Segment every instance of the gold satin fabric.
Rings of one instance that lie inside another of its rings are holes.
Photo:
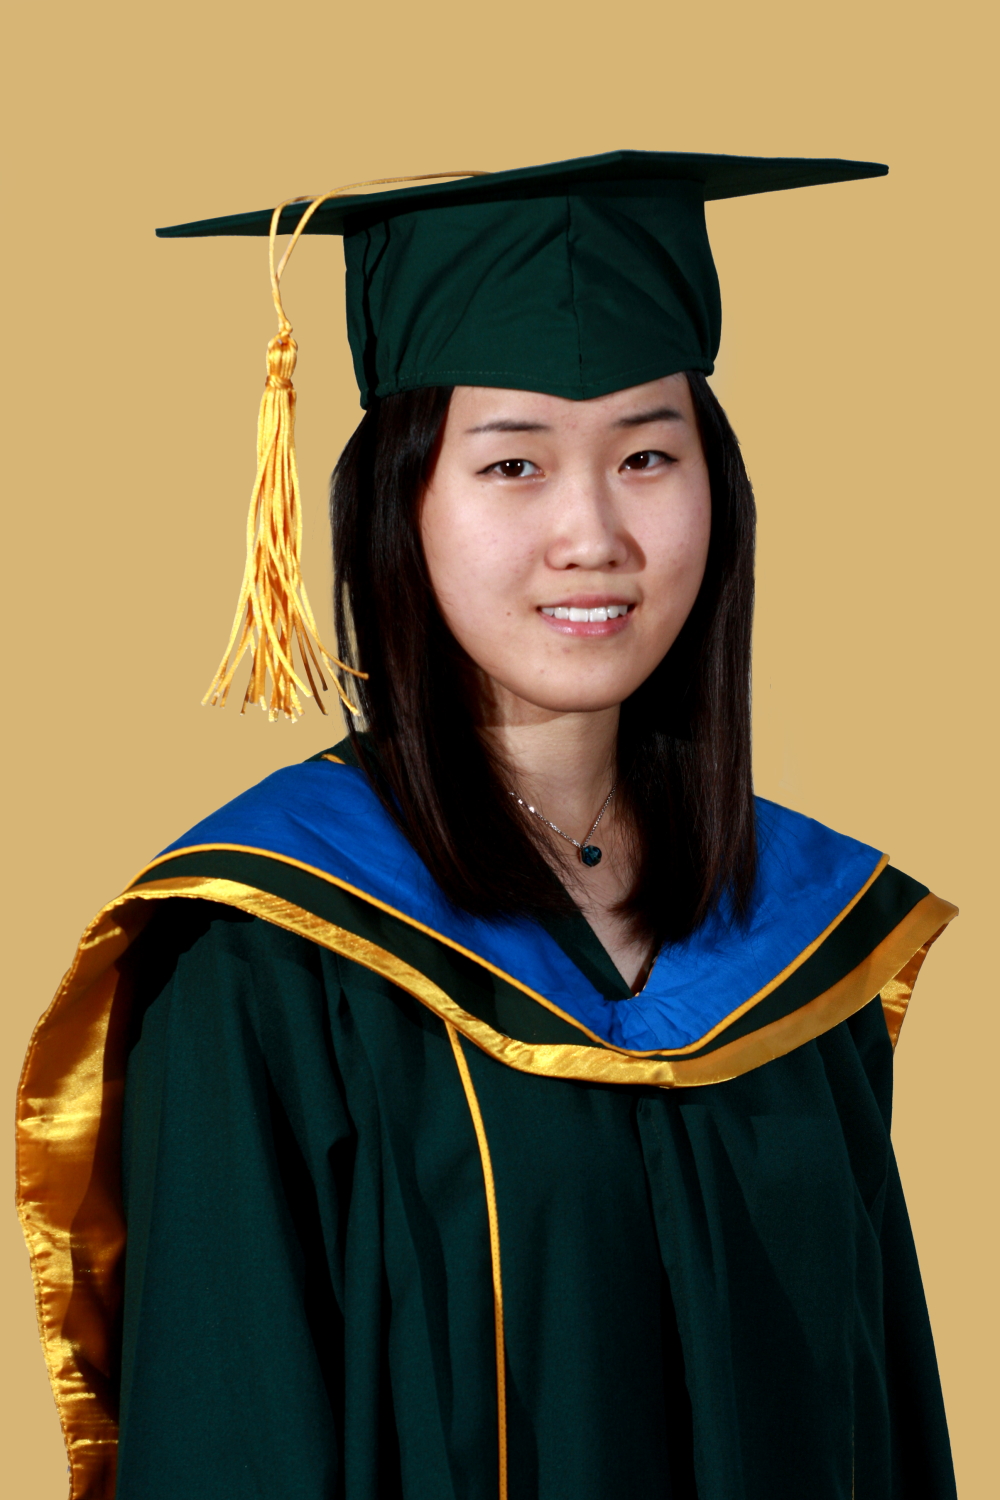
[[[66,1443],[73,1500],[109,1500],[113,1496],[117,1439],[114,1400],[109,1384],[114,1366],[111,1343],[118,1323],[121,1295],[119,1271],[125,1235],[120,1203],[120,1131],[125,1061],[123,1039],[129,1001],[118,968],[120,959],[154,910],[143,903],[118,904],[116,909],[101,914],[85,935],[72,967],[32,1037],[22,1075],[17,1108],[17,1203],[32,1263],[38,1318],[44,1353]]]
[[[113,1500],[116,1426],[109,1381],[121,1297],[120,1276],[124,1229],[120,1197],[120,1134],[124,1079],[124,1039],[130,996],[119,963],[160,899],[193,898],[230,905],[271,922],[363,965],[412,995],[457,1033],[509,1067],[545,1076],[606,1083],[690,1087],[720,1082],[758,1067],[825,1033],[880,994],[894,1042],[921,963],[931,943],[956,914],[956,907],[928,894],[853,972],[800,1009],[702,1057],[684,1056],[706,1040],[672,1053],[631,1053],[605,1045],[527,1044],[497,1032],[397,955],[282,899],[241,883],[205,877],[180,877],[150,882],[112,901],[87,929],[71,968],[30,1043],[18,1097],[18,1208],[32,1260],[40,1334],[70,1458],[72,1500]],[[771,984],[729,1016],[723,1026],[771,991]],[[499,1240],[494,1271],[499,1291]]]
[[[920,969],[931,945],[943,932],[945,923],[929,937],[892,979],[881,987],[880,996],[887,1027],[893,1047],[897,1044],[908,1004]]]
[[[507,1430],[506,1409],[506,1366],[499,1222],[494,1179],[487,1135],[475,1089],[459,1036],[454,1027],[446,1022],[446,1031],[453,1051],[472,1120],[481,1157],[488,1218],[494,1298],[495,1337],[497,1382],[498,1455],[498,1500],[508,1500]]]

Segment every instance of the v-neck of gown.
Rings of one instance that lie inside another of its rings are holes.
[[[606,1000],[615,1001],[629,998],[633,992],[582,912],[578,909],[568,914],[540,914],[536,919],[574,964]]]

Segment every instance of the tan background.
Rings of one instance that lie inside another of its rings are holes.
[[[868,0],[655,3],[337,4],[174,0],[170,3],[21,6],[6,19],[6,188],[4,532],[7,888],[2,1063],[7,1098],[32,1024],[55,987],[81,927],[153,852],[252,780],[339,737],[315,712],[297,728],[199,708],[234,608],[265,343],[273,328],[261,241],[156,242],[153,225],[246,209],[367,177],[469,167],[495,169],[623,147],[862,157],[890,162],[889,179],[712,205],[709,219],[724,289],[725,333],[717,386],[742,439],[762,510],[756,682],[758,789],[890,851],[895,862],[962,906],[963,917],[930,958],[899,1052],[896,1137],[934,1320],[964,1500],[995,1496],[996,1205],[995,780],[995,157],[990,151],[996,49],[984,3]],[[299,338],[300,452],[306,495],[306,573],[328,631],[325,477],[359,414],[343,332],[340,243],[308,240],[290,268],[286,302]],[[4,1491],[38,1500],[62,1500],[65,1468],[34,1330],[26,1263],[12,1214],[2,1224]]]

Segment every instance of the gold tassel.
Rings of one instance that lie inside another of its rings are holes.
[[[302,518],[294,442],[295,391],[291,381],[298,350],[280,298],[280,279],[298,240],[315,211],[329,199],[359,188],[481,174],[453,172],[349,184],[312,200],[299,221],[279,264],[275,267],[275,244],[281,212],[297,198],[278,205],[272,215],[269,238],[269,260],[272,295],[278,316],[279,333],[268,344],[266,382],[259,413],[257,435],[257,470],[247,522],[247,553],[244,577],[232,630],[221,664],[202,702],[224,707],[243,654],[251,650],[251,672],[241,711],[251,702],[259,703],[272,722],[281,714],[294,721],[303,713],[302,695],[314,697],[322,712],[327,712],[319,691],[328,689],[322,666],[326,663],[345,708],[358,713],[337,677],[338,670],[363,679],[367,673],[353,669],[328,652],[320,640],[300,570]],[[293,665],[297,648],[305,681]]]

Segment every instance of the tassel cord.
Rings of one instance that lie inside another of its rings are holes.
[[[275,245],[282,211],[302,198],[279,203],[272,215],[269,234],[269,270],[278,328],[267,349],[267,377],[257,419],[257,469],[247,520],[245,570],[227,649],[203,702],[225,706],[239,663],[251,651],[251,672],[241,710],[257,702],[273,722],[280,714],[294,721],[304,712],[300,694],[314,699],[323,713],[327,712],[319,692],[328,688],[322,665],[326,664],[343,705],[353,713],[360,712],[341,685],[339,671],[364,680],[368,674],[339,660],[322,643],[300,570],[303,523],[294,440],[296,394],[291,379],[297,359],[297,346],[280,297],[280,282],[291,254],[314,214],[325,202],[356,189],[482,174],[450,171],[422,177],[399,177],[346,185],[310,201],[276,266]],[[293,662],[296,646],[301,660],[301,677]]]

